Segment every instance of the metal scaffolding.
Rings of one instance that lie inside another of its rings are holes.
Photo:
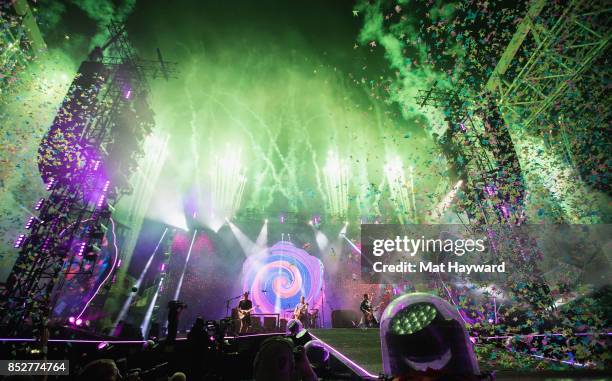
[[[50,194],[35,205],[38,215],[31,218],[26,224],[27,233],[20,234],[14,245],[20,252],[2,294],[0,319],[5,333],[14,334],[51,316],[54,303],[60,293],[66,274],[88,276],[93,273],[100,253],[106,245],[111,251],[110,227],[116,225],[111,217],[116,203],[122,195],[131,192],[128,179],[136,168],[138,159],[142,154],[142,142],[154,126],[153,113],[148,103],[147,72],[151,71],[149,63],[139,60],[130,45],[124,27],[112,22],[109,28],[110,38],[104,46],[96,47],[80,67],[51,127],[39,146],[39,170]],[[119,254],[114,250],[115,259],[105,280],[109,279],[115,270]],[[88,300],[78,317],[96,296],[97,291],[88,290]],[[162,61],[154,63],[166,67],[171,64]],[[113,233],[112,242],[116,248],[116,237]],[[167,77],[168,73],[162,69],[162,73]],[[110,58],[104,57],[107,50]]]
[[[608,132],[612,113],[608,105],[612,100],[606,86],[611,74],[606,54],[609,49],[611,36],[609,22],[612,10],[606,2],[577,0],[564,4],[535,0],[502,55],[485,88],[497,98],[504,118],[509,125],[512,138],[516,145],[521,166],[533,189],[543,188],[548,192],[553,203],[559,205],[565,221],[576,223],[582,222],[591,223],[599,220],[580,209],[592,187],[610,193],[609,157],[612,144]],[[594,162],[594,156],[602,157]]]
[[[432,88],[426,91],[420,91],[417,100],[421,106],[431,105],[446,111],[448,126],[443,136],[437,137],[437,142],[447,160],[450,180],[453,184],[459,182],[466,196],[465,200],[456,205],[459,218],[467,217],[466,226],[475,224],[482,225],[513,223],[518,224],[524,220],[523,204],[524,188],[513,144],[495,103],[489,101],[482,104],[477,104],[463,96],[458,91],[438,89],[435,82]]]
[[[551,114],[550,109],[567,94],[568,87],[581,76],[586,75],[591,65],[609,46],[611,35],[606,21],[612,14],[612,8],[606,6],[605,2],[593,1],[572,1],[562,10],[557,6],[549,5],[543,0],[533,1],[530,11],[519,25],[515,34],[487,83],[486,89],[498,94],[502,112],[520,119],[522,126],[526,128],[536,123],[538,118],[549,118]],[[556,12],[561,14],[555,20]]]

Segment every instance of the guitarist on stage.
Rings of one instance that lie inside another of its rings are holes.
[[[300,303],[297,304],[294,310],[294,319],[299,320],[302,324],[303,327],[307,328],[306,321],[307,323],[308,304],[309,303],[305,302],[305,297],[301,295]]]
[[[367,293],[363,295],[363,299],[360,305],[360,310],[362,313],[362,317],[358,327],[365,327],[370,328],[378,326],[378,322],[373,314],[375,310],[372,305],[369,299],[369,295]]]
[[[239,303],[237,308],[240,322],[239,334],[245,334],[248,330],[251,325],[251,314],[253,309],[253,305],[251,300],[249,300],[249,293],[247,290],[243,295],[243,299]]]

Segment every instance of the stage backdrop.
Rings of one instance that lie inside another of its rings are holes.
[[[303,295],[309,303],[309,309],[320,309],[324,300],[324,267],[321,260],[287,241],[280,241],[270,247],[262,250],[247,257],[242,267],[242,281],[243,289],[249,291],[257,312],[270,313],[285,313],[294,308]]]

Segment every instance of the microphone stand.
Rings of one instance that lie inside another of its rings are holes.
[[[324,302],[324,298],[323,287],[321,287],[321,326],[320,328],[324,328],[325,320],[324,316],[325,314],[324,308],[325,310]]]
[[[232,317],[229,315],[230,307],[230,302],[238,299],[243,296],[241,295],[239,295],[237,296],[226,300],[226,317]]]

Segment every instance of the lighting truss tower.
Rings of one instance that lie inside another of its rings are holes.
[[[611,35],[607,22],[612,14],[612,8],[603,1],[572,1],[563,10],[551,5],[547,6],[545,0],[538,0],[533,2],[528,13],[519,25],[515,34],[503,54],[486,85],[487,90],[498,93],[502,111],[513,118],[520,118],[522,126],[526,128],[536,124],[540,117],[548,119],[552,108],[567,95],[569,87],[582,76],[587,75],[591,65],[609,46]],[[561,16],[548,18],[546,12],[561,12]],[[578,100],[572,99],[573,104]]]
[[[149,106],[147,79],[161,74],[166,78],[170,77],[172,63],[161,61],[147,61],[139,59],[130,44],[124,26],[112,22],[109,27],[110,37],[104,46],[96,47],[82,64],[48,132],[40,143],[38,162],[39,170],[50,194],[35,205],[38,215],[30,218],[26,225],[27,233],[19,235],[14,246],[20,251],[0,302],[0,320],[5,333],[12,334],[51,316],[55,298],[60,292],[65,275],[74,274],[85,276],[93,272],[100,252],[110,245],[109,231],[115,224],[111,217],[116,203],[122,195],[131,191],[128,181],[130,175],[136,168],[137,160],[142,154],[142,142],[154,126],[153,113]],[[114,272],[119,253],[114,252],[115,260],[109,271]]]
[[[473,102],[454,91],[439,89],[434,85],[430,90],[421,92],[418,98],[421,106],[432,105],[445,110],[447,115],[448,127],[444,135],[438,139],[438,144],[445,155],[449,164],[452,181],[463,180],[463,191],[466,197],[457,206],[459,219],[465,214],[469,220],[462,222],[468,230],[486,234],[492,243],[491,249],[496,258],[504,261],[515,270],[509,277],[500,280],[522,300],[541,310],[549,307],[552,301],[547,294],[548,287],[541,272],[538,268],[538,263],[541,253],[535,241],[531,238],[528,228],[524,231],[520,226],[526,222],[524,210],[524,188],[522,174],[513,142],[509,134],[508,128],[494,100],[490,98],[481,103]]]
[[[585,185],[612,194],[609,170],[612,143],[609,132],[612,115],[609,105],[612,100],[608,88],[611,71],[608,60],[611,36],[609,22],[612,16],[612,9],[607,2],[578,0],[559,3],[534,0],[486,84],[486,89],[497,97],[504,118],[511,126],[510,132],[516,144],[522,144],[519,151],[526,153],[520,159],[525,171],[532,174],[539,184],[548,190],[556,203],[560,205],[566,221],[573,222],[599,222],[582,215],[579,210],[588,192]]]
[[[592,154],[586,136],[603,137],[604,148],[598,153],[608,159],[610,151],[609,125],[610,117],[610,98],[605,86],[611,74],[606,58],[610,40],[609,21],[612,10],[605,2],[587,1],[551,2],[543,0],[533,0],[483,89],[495,107],[481,115],[485,117],[500,113],[487,123],[492,127],[497,119],[504,127],[504,137],[508,142],[505,152],[500,152],[502,161],[512,159],[511,172],[519,170],[523,176],[513,178],[529,182],[529,189],[536,189],[532,180],[537,177],[541,185],[547,188],[563,210],[564,218],[572,222],[584,222],[577,210],[586,202],[579,169],[580,151]],[[461,110],[471,110],[480,108],[460,99],[455,93],[439,91],[434,87],[431,91],[421,93],[422,105],[433,103],[450,111],[451,134],[456,137],[451,125],[463,119]],[[475,170],[469,173],[471,177],[487,179],[485,165],[475,165]],[[610,192],[609,181],[592,181],[589,185]],[[535,265],[530,278],[538,284],[546,286]],[[480,200],[480,188],[470,187],[473,199]],[[522,236],[526,243],[522,248],[531,249],[534,245],[529,236]],[[446,156],[457,157],[457,152],[465,154],[465,146]],[[478,150],[477,157],[490,157],[486,150]],[[512,263],[518,273],[522,272],[519,261]],[[515,196],[524,194],[522,181],[519,187]]]
[[[449,164],[451,183],[462,181],[462,188],[467,197],[466,202],[459,203],[459,219],[465,214],[468,219],[466,227],[474,224],[483,225],[513,223],[518,224],[524,221],[523,203],[524,191],[520,169],[513,144],[495,103],[489,100],[477,105],[456,91],[437,88],[435,82],[430,90],[419,92],[417,99],[421,107],[430,105],[443,109],[447,112],[448,127],[443,136],[439,137],[437,141]]]

